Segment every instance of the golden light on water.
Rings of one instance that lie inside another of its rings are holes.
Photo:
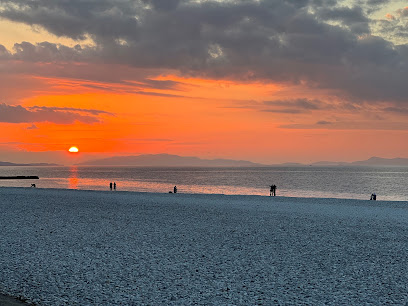
[[[72,153],[78,153],[79,151],[79,149],[77,147],[73,146],[71,147],[70,147],[68,151]]]

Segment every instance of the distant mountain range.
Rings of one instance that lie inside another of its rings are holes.
[[[408,167],[408,158],[397,158],[389,159],[377,157],[372,157],[366,160],[351,162],[341,162],[321,161],[310,164],[292,163],[288,163],[268,165],[242,160],[218,159],[203,159],[195,157],[185,157],[176,155],[164,154],[145,154],[147,155],[129,156],[121,156],[87,161],[77,164],[79,165],[90,166],[131,166],[172,167],[257,167],[280,166],[284,167],[309,166],[391,166]],[[58,164],[48,163],[25,163],[27,164],[18,163],[4,162],[0,161],[0,166],[59,166]]]
[[[374,165],[379,166],[408,166],[408,158],[398,158],[388,159],[377,157],[371,157],[370,159],[363,161],[358,161],[350,163],[353,165],[366,166],[370,166]]]
[[[211,160],[194,157],[184,157],[176,155],[164,154],[146,154],[148,155],[130,156],[123,156],[92,160],[78,164],[78,165],[99,166],[148,166],[165,167],[169,166],[180,167],[188,166],[193,167],[255,167],[278,166],[310,166],[305,164],[295,163],[289,163],[270,165],[260,164],[242,160],[216,159]],[[373,157],[367,160],[351,162],[352,163],[340,162],[333,162],[323,161],[310,164],[313,166],[408,166],[408,158],[400,158],[388,159],[376,157]]]
[[[182,167],[186,166],[199,167],[247,167],[266,166],[248,161],[239,160],[219,159],[210,160],[197,158],[198,157],[184,157],[176,155],[164,154],[146,154],[148,155],[130,156],[125,156],[113,157],[89,161],[78,164],[78,165],[113,166],[151,166],[164,167],[169,166]]]
[[[18,163],[4,162],[0,161],[0,166],[58,166],[58,164],[46,163],[32,163],[24,164]]]
[[[395,158],[389,159],[377,157],[372,157],[367,160],[351,162],[350,163],[342,162],[327,162],[323,161],[314,163],[311,165],[316,166],[397,166],[408,167],[408,158]]]

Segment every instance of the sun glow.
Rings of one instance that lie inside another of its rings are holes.
[[[73,146],[71,147],[70,147],[68,151],[72,153],[76,153],[80,151],[79,150],[77,147]]]

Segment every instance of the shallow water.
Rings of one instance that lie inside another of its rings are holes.
[[[0,176],[13,175],[38,175],[40,180],[25,180],[21,181],[13,180],[0,180],[0,186],[15,187],[28,187],[34,182],[37,187],[48,188],[79,189],[86,190],[109,190],[109,182],[117,182],[117,190],[126,191],[157,192],[170,192],[176,184],[179,192],[192,193],[269,195],[269,186],[273,184],[277,185],[277,196],[300,197],[335,198],[369,199],[371,194],[375,191],[378,200],[408,201],[408,168],[386,167],[283,167],[239,168],[200,168],[186,167],[182,168],[136,167],[0,167]]]

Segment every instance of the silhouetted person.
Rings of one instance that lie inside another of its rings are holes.
[[[174,193],[177,193],[177,188],[178,187],[174,186]]]
[[[376,200],[376,194],[374,193],[372,194],[371,195],[370,200]]]
[[[116,182],[114,182],[114,189],[116,192]]]
[[[270,185],[270,196],[276,196],[276,185],[272,185],[271,187]]]
[[[110,182],[110,189],[112,192],[112,182]]]

